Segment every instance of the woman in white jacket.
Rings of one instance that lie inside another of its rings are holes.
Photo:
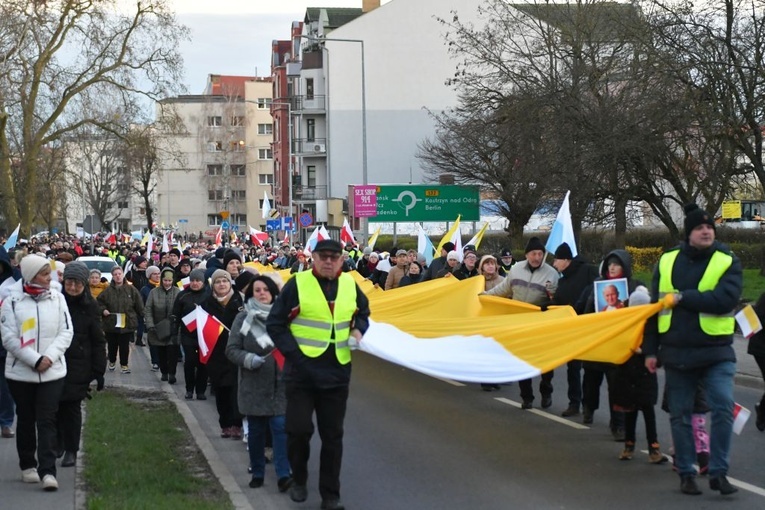
[[[17,447],[23,483],[38,483],[42,478],[43,488],[47,491],[57,490],[56,469],[56,445],[57,441],[56,414],[66,374],[65,352],[73,339],[73,328],[64,296],[58,291],[51,288],[51,266],[49,260],[37,255],[28,255],[22,259],[20,265],[22,279],[3,302],[0,312],[0,329],[3,345],[8,352],[6,363],[6,377],[13,397],[16,402],[17,426]]]

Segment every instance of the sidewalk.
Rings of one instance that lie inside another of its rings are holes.
[[[148,348],[132,346],[130,362],[132,373],[123,375],[118,371],[106,373],[106,392],[110,388],[121,387],[164,392],[168,399],[175,404],[200,450],[205,456],[213,472],[229,495],[237,510],[281,510],[296,507],[290,501],[288,495],[279,493],[276,484],[276,478],[271,465],[267,465],[266,481],[263,488],[255,490],[248,487],[250,476],[247,472],[249,461],[245,445],[242,441],[220,438],[214,397],[201,401],[184,399],[185,388],[183,383],[182,364],[178,365],[178,384],[172,385],[160,382],[160,373],[151,371],[148,356]],[[58,468],[59,491],[52,493],[43,492],[39,484],[25,484],[21,482],[14,439],[0,439],[0,489],[3,501],[2,508],[23,508],[27,510],[50,510],[53,504],[59,510],[84,510],[86,501],[86,494],[81,488],[81,467],[86,460],[86,452],[80,451],[77,468]],[[752,357],[746,354],[747,341],[738,336],[733,343],[738,358],[736,384],[760,389],[764,387],[759,370]],[[318,507],[318,502],[309,501],[305,508]]]

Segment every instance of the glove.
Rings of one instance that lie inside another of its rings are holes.
[[[260,367],[265,363],[265,359],[257,354],[252,353],[248,353],[245,358],[244,365],[245,368],[252,370],[258,369]]]
[[[105,383],[103,374],[94,374],[91,380],[96,382],[96,390],[101,392],[104,388]]]
[[[647,288],[641,285],[636,287],[636,288],[629,297],[628,304],[630,307],[648,304],[651,302],[651,298]]]
[[[671,294],[667,294],[663,297],[662,302],[665,308],[673,308],[679,303],[682,298],[682,294],[678,293]]]

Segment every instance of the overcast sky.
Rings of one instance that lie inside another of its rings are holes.
[[[302,21],[306,7],[361,7],[363,0],[172,0],[180,22],[191,30],[192,41],[181,45],[185,66],[185,84],[190,94],[198,94],[203,92],[208,74],[270,76],[270,56],[271,42],[276,39],[289,39],[292,21]],[[393,0],[382,0],[382,5]]]

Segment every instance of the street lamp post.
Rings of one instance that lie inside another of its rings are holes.
[[[365,57],[364,40],[358,39],[330,38],[316,38],[304,35],[300,36],[310,41],[316,42],[326,47],[326,42],[337,42],[356,43],[360,44],[361,52],[361,89],[362,111],[362,185],[368,185],[368,179],[367,135],[366,102],[365,69]],[[363,243],[366,246],[368,242],[368,218],[362,217]]]

